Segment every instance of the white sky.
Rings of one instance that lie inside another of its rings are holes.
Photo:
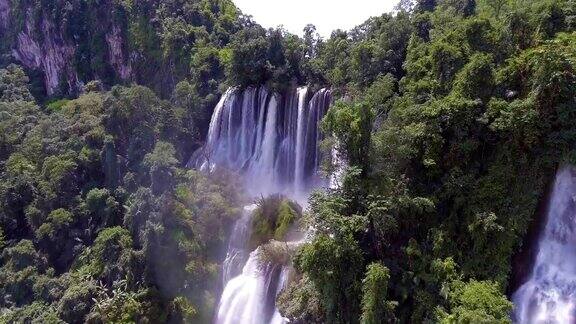
[[[303,28],[309,23],[314,24],[322,37],[328,38],[333,30],[338,29],[348,30],[360,24],[372,16],[379,16],[384,13],[392,10],[399,0],[232,0],[241,9],[244,14],[251,15],[256,22],[267,28],[283,25],[286,30],[301,37]]]

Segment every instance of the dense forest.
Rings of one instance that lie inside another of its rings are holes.
[[[221,292],[223,252],[243,205],[250,202],[233,172],[203,172],[187,167],[189,159],[205,140],[212,111],[227,87],[266,86],[281,94],[299,85],[331,88],[334,102],[322,122],[325,150],[335,146],[346,165],[339,187],[314,191],[304,212],[290,202],[260,200],[259,222],[301,214],[301,227],[314,228],[315,236],[282,261],[293,265],[296,273],[276,301],[281,314],[294,323],[510,323],[513,306],[509,298],[517,283],[514,259],[526,248],[530,231],[540,222],[542,206],[558,166],[576,161],[576,4],[574,0],[402,0],[394,12],[371,18],[351,31],[335,30],[329,39],[320,38],[312,24],[306,27],[301,38],[282,29],[264,29],[227,0],[118,1],[114,0],[0,0],[0,295],[0,323],[210,323]],[[326,153],[322,169],[329,174],[336,166]]]

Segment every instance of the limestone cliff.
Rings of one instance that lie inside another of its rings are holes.
[[[73,90],[78,89],[80,85],[77,75],[71,64],[75,51],[75,46],[72,44],[67,44],[62,37],[51,21],[42,18],[40,22],[39,30],[33,24],[30,11],[27,11],[24,29],[18,33],[15,46],[11,52],[14,58],[28,68],[36,69],[43,71],[46,90],[48,95],[53,95],[63,81],[67,84],[68,89]]]
[[[41,7],[12,2],[8,0],[0,0],[0,41],[4,43],[4,56],[8,55],[16,62],[31,70],[39,71],[42,75],[46,95],[51,96],[56,94],[77,93],[81,90],[84,83],[93,79],[101,79],[105,73],[114,75],[109,79],[125,81],[130,80],[132,76],[132,68],[125,50],[126,42],[119,27],[112,22],[112,18],[100,15],[101,24],[98,28],[106,29],[103,33],[85,32],[89,22],[83,22],[83,28],[76,27],[79,31],[71,31],[71,26],[78,17],[68,18],[64,16],[66,12],[60,15]],[[95,38],[102,38],[101,44],[105,44],[107,48],[102,49],[103,57],[98,57],[85,49],[88,45],[99,44]],[[94,60],[106,67],[98,69],[87,65],[95,65]],[[73,8],[63,8],[74,12]],[[109,17],[113,13],[111,9]]]
[[[8,26],[8,20],[10,13],[10,7],[9,0],[0,0],[0,30],[5,30]]]

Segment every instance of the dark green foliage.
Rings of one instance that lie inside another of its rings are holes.
[[[1,320],[7,323],[19,322],[42,323],[47,323],[62,324],[67,322],[62,321],[58,316],[57,310],[52,306],[47,305],[41,302],[33,302],[33,303],[23,308],[19,308],[14,310],[10,310],[0,315],[0,320]]]
[[[346,156],[351,165],[359,166],[362,172],[367,172],[368,167],[368,152],[371,134],[371,127],[374,118],[373,113],[367,105],[355,105],[338,102],[335,106],[330,109],[323,121],[323,129],[325,133],[332,133],[339,141],[340,148]]]
[[[283,315],[298,323],[304,323],[319,324],[323,322],[325,311],[323,307],[320,294],[314,283],[307,275],[303,275],[302,277],[292,281],[288,287],[282,291],[277,300],[277,305]]]
[[[65,105],[70,101],[67,99],[59,99],[61,100],[56,100],[51,102],[48,104],[47,105],[47,109],[54,112],[56,111],[60,111],[64,105]]]
[[[452,309],[452,314],[440,313],[440,321],[443,323],[477,323],[481,322],[500,323],[512,323],[508,317],[512,307],[512,303],[502,296],[498,285],[489,281],[478,282],[473,280],[467,283],[457,281],[453,283],[449,294],[449,298]]]
[[[88,216],[93,223],[100,224],[105,227],[111,226],[113,224],[118,220],[114,219],[119,215],[119,205],[112,194],[111,195],[108,189],[101,189],[95,188],[88,192],[85,199],[85,208]]]
[[[211,178],[181,168],[194,146],[186,143],[198,136],[196,122],[202,118],[196,111],[196,99],[187,100],[181,88],[170,102],[161,100],[149,89],[142,87],[116,87],[110,92],[102,92],[99,86],[77,99],[60,101],[43,108],[37,106],[28,92],[25,74],[16,65],[0,71],[2,95],[0,102],[0,203],[0,302],[2,322],[124,322],[209,321],[218,289],[219,256],[235,217],[240,198],[233,190],[237,185],[224,174]]]
[[[39,276],[47,272],[47,260],[43,255],[39,254],[30,240],[22,240],[13,246],[4,248],[2,254],[2,266],[3,270],[0,275],[2,298],[1,302],[3,307],[12,305],[21,306],[30,303],[34,300],[34,285]]]
[[[349,32],[338,30],[333,32],[331,37],[325,41],[317,41],[316,48],[310,57],[310,61],[304,64],[308,74],[314,81],[320,79],[335,87],[335,90],[352,90],[356,87],[364,89],[380,77],[389,74],[399,79],[404,73],[402,66],[412,28],[409,15],[405,12],[401,12],[394,16],[387,14],[378,17],[374,17]]]
[[[178,161],[175,157],[175,152],[174,148],[171,144],[164,142],[157,142],[153,151],[145,156],[144,160],[144,164],[149,170],[151,181],[151,189],[154,194],[158,195],[173,188],[174,182],[174,175]]]
[[[305,60],[305,45],[301,39],[281,29],[271,29],[267,31],[257,25],[252,24],[235,34],[230,45],[222,54],[226,68],[228,80],[230,84],[245,86],[257,84],[269,83],[272,89],[279,90],[284,90],[292,84],[300,84],[305,82],[302,73],[302,66]]]
[[[79,285],[75,285],[68,288],[58,303],[58,307],[57,309],[59,317],[66,322],[75,322],[83,319],[93,306],[94,304],[94,299],[97,288],[93,281]]]
[[[322,235],[316,238],[313,243],[306,245],[297,256],[295,261],[298,270],[306,272],[316,284],[321,296],[322,302],[326,311],[326,321],[333,323],[357,323],[360,307],[360,301],[361,287],[359,282],[362,275],[362,269],[363,257],[360,249],[352,237],[348,236],[338,239]]]
[[[132,240],[127,230],[120,227],[105,228],[96,238],[91,248],[85,251],[84,255],[80,256],[79,262],[76,266],[82,271],[94,276],[101,277],[116,276],[116,274],[111,273],[103,275],[103,271],[110,272],[122,271],[122,267],[129,262],[131,257],[130,253],[130,249],[132,245]],[[107,282],[112,282],[115,280],[110,280]]]
[[[348,163],[339,188],[314,193],[302,221],[317,234],[296,252],[286,245],[273,243],[262,246],[263,255],[285,266],[293,255],[296,274],[277,300],[282,312],[295,323],[480,323],[508,323],[511,306],[503,292],[511,287],[512,257],[517,252],[558,165],[573,160],[576,141],[576,8],[573,1],[431,0],[402,1],[397,13],[374,17],[349,32],[336,30],[328,40],[320,39],[313,26],[307,26],[301,39],[281,29],[265,30],[239,12],[229,0],[172,0],[143,2],[13,1],[13,29],[0,35],[0,51],[7,51],[24,25],[28,6],[35,22],[47,16],[75,46],[74,69],[85,84],[85,94],[75,99],[52,98],[48,103],[35,103],[37,71],[30,74],[0,59],[0,139],[0,322],[210,322],[220,288],[219,263],[241,200],[237,184],[226,172],[208,176],[182,168],[193,151],[201,144],[215,104],[225,86],[252,86],[264,84],[280,92],[294,85],[330,86],[336,100],[323,122],[326,147],[337,143],[337,155]],[[303,213],[298,206],[280,197],[263,199],[254,214],[251,248],[273,240],[285,240]],[[119,54],[132,76],[123,81],[107,47],[110,30],[120,39]],[[129,80],[151,87],[127,86]],[[332,171],[334,160],[324,162]]]
[[[22,69],[15,65],[10,65],[5,69],[0,70],[0,101],[7,102],[20,101],[18,100],[27,101],[34,101],[28,89],[28,82],[30,81]]]

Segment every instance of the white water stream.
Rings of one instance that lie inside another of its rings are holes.
[[[531,274],[527,281],[513,294],[513,301],[515,306],[514,319],[516,323],[553,324],[576,323],[576,171],[573,167],[565,166],[557,174],[549,203],[545,227],[539,238],[537,252]]]

